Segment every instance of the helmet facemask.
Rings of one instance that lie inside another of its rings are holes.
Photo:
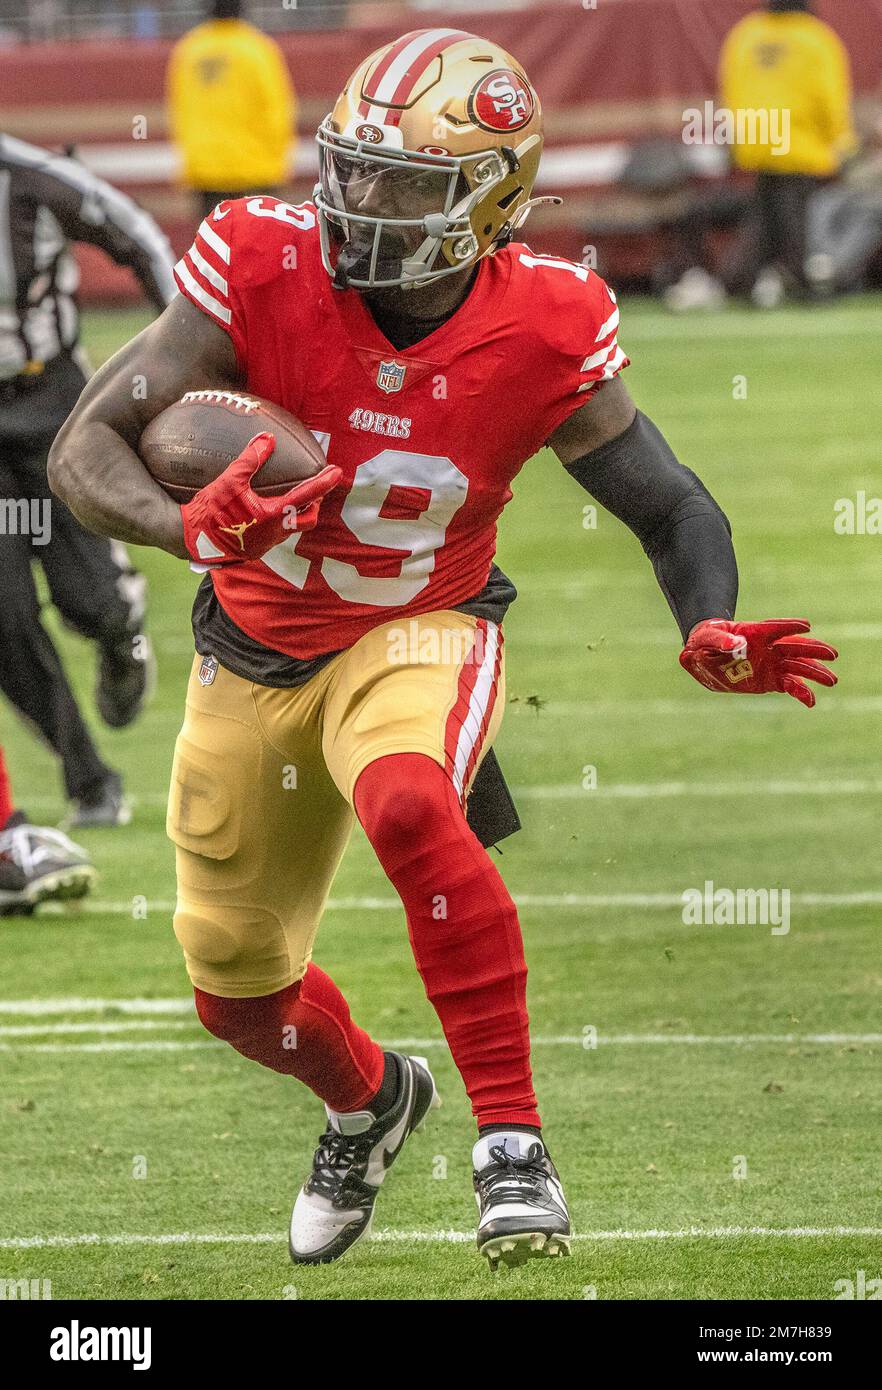
[[[314,194],[320,230],[323,261],[337,288],[376,289],[392,287],[415,288],[470,267],[482,254],[471,220],[474,210],[519,167],[514,151],[489,149],[461,156],[439,155],[378,145],[337,133],[328,116],[319,128],[320,178]]]

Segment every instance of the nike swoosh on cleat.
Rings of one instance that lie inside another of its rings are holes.
[[[410,1122],[412,1118],[418,1090],[416,1078],[411,1070],[408,1079],[410,1093],[405,1115],[401,1122],[403,1127],[401,1136],[394,1148],[388,1148],[384,1146],[382,1158],[383,1171],[387,1171],[400,1152],[406,1140],[412,1132]]]

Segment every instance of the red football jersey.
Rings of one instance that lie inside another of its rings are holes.
[[[193,245],[175,268],[178,289],[230,333],[247,389],[286,408],[312,430],[343,479],[323,501],[316,529],[289,538],[257,562],[219,569],[211,576],[222,607],[239,627],[258,642],[293,657],[306,658],[349,646],[379,622],[462,604],[484,588],[495,551],[496,525],[516,473],[599,383],[611,379],[629,362],[617,343],[618,309],[606,283],[589,268],[514,243],[481,261],[470,295],[447,322],[412,347],[399,351],[383,336],[357,290],[335,291],[321,261],[315,208],[257,195],[223,203],[201,224]]]

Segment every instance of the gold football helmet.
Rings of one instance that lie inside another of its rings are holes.
[[[450,29],[425,29],[408,33],[370,55],[354,72],[331,113],[322,121],[316,137],[320,148],[320,179],[315,191],[324,265],[338,288],[415,287],[466,268],[508,242],[537,199],[530,199],[543,145],[540,101],[522,68],[505,50],[472,34]]]

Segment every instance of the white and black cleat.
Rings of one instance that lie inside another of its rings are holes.
[[[479,1211],[477,1238],[478,1251],[488,1259],[491,1269],[496,1270],[501,1262],[510,1267],[517,1266],[532,1258],[569,1255],[571,1232],[569,1213],[558,1174],[540,1138],[525,1131],[499,1130],[480,1136],[473,1149],[474,1185]]]
[[[399,1089],[391,1108],[379,1117],[368,1111],[337,1113],[327,1107],[328,1125],[313,1156],[313,1169],[295,1202],[290,1223],[289,1250],[294,1263],[319,1264],[334,1261],[369,1233],[376,1197],[388,1171],[410,1134],[420,1126],[430,1110],[441,1104],[426,1058],[394,1054],[399,1068]]]
[[[86,852],[59,830],[30,824],[19,811],[9,819],[0,834],[0,857],[19,871],[21,886],[18,895],[5,903],[0,891],[0,909],[9,914],[16,912],[26,915],[39,903],[47,901],[74,901],[88,894],[97,876]]]

